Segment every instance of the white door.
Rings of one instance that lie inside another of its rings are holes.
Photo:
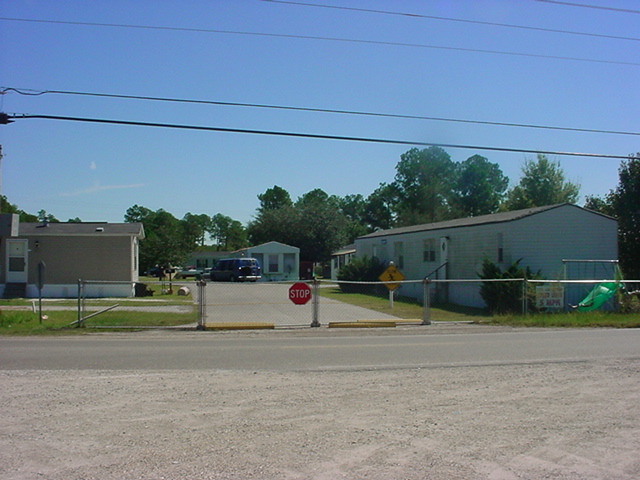
[[[444,264],[448,263],[449,259],[448,254],[448,237],[440,237],[440,265],[444,265]],[[440,279],[447,279],[448,277],[447,270],[448,272],[448,266],[446,266],[440,270]]]
[[[27,240],[7,240],[7,260],[6,283],[27,283],[28,274],[27,269],[27,254],[28,256]]]

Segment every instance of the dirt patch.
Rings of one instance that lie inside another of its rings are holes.
[[[266,479],[505,479],[637,479],[640,475],[640,420],[636,410],[640,396],[639,360],[625,361],[558,363],[511,366],[444,367],[375,371],[266,372],[226,371],[0,371],[0,477],[10,479]]]

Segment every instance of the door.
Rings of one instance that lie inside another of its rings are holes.
[[[440,237],[440,265],[447,264],[449,260],[448,247],[448,237]],[[448,279],[448,269],[449,271],[448,265],[441,269],[441,273],[440,278],[444,279]]]
[[[7,260],[6,283],[27,283],[28,272],[27,271],[27,254],[28,256],[27,240],[7,240]]]

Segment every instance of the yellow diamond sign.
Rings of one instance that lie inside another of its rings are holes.
[[[402,281],[406,277],[393,265],[391,265],[378,277],[381,282],[385,282],[385,284],[389,290],[394,290],[398,287],[399,283],[396,283]]]

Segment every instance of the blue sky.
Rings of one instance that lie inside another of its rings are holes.
[[[640,18],[637,1],[574,0],[583,4],[635,10],[627,12],[529,0],[371,1],[300,0],[299,4],[246,0],[122,1],[0,0],[0,85],[4,87],[304,107],[640,133],[638,110],[640,99]],[[225,214],[246,224],[258,206],[257,195],[277,184],[289,191],[293,199],[315,188],[340,196],[359,193],[367,197],[382,182],[392,182],[400,156],[412,146],[72,122],[59,120],[21,119],[0,128],[3,149],[1,194],[31,214],[43,208],[63,221],[77,216],[86,221],[121,222],[128,207],[137,204],[154,210],[162,208],[180,218],[186,213]],[[0,98],[2,111],[12,114],[49,115],[290,132],[538,150],[626,155],[640,151],[640,136],[482,125],[478,124],[123,99],[57,94],[26,96],[9,91]],[[619,159],[550,156],[560,162],[569,180],[582,184],[581,195],[604,195],[617,185]],[[519,180],[524,160],[532,154],[445,148],[456,162],[478,153],[499,164],[514,185]],[[589,33],[582,35],[490,25],[479,22]],[[86,23],[168,27],[163,29],[91,26]],[[54,21],[61,23],[25,22],[14,19]],[[306,5],[301,3],[346,7],[340,9]],[[409,16],[354,9],[415,14]]]

